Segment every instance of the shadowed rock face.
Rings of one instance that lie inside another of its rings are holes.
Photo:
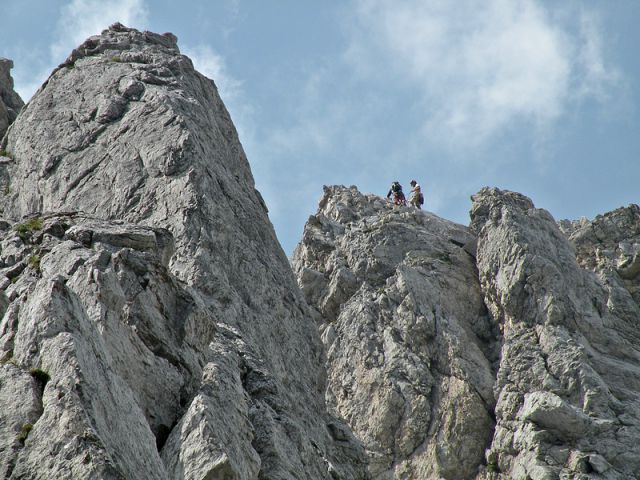
[[[2,237],[0,256],[0,359],[0,452],[0,466],[5,478],[240,479],[302,479],[365,478],[364,456],[346,426],[326,413],[321,343],[312,314],[298,290],[287,260],[275,236],[234,127],[212,81],[195,71],[190,60],[179,53],[175,36],[141,32],[117,24],[82,44],[56,69],[19,116],[3,142],[11,161],[0,165]],[[28,372],[35,367],[48,373],[48,382],[38,381]],[[33,425],[25,439],[18,438],[23,425]]]
[[[11,60],[0,58],[0,141],[8,128],[15,120],[24,103],[18,94],[14,90],[14,83],[9,71],[13,68],[13,63]]]
[[[373,478],[476,479],[629,479],[640,475],[640,396],[639,271],[635,260],[640,249],[640,216],[637,205],[618,210],[589,221],[561,222],[562,231],[548,212],[535,208],[531,200],[517,193],[485,188],[473,197],[470,230],[411,208],[393,208],[377,196],[360,194],[355,187],[328,187],[316,215],[310,217],[293,261],[299,284],[321,319],[322,338],[327,350],[328,403],[346,419],[367,450]]]

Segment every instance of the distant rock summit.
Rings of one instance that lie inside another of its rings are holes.
[[[395,207],[378,196],[361,194],[356,187],[326,187],[317,213],[310,217],[291,265],[279,245],[235,129],[213,81],[198,73],[178,48],[175,35],[142,32],[116,24],[75,49],[25,106],[13,90],[10,61],[0,60],[0,479],[73,480],[472,480],[640,479],[640,206],[625,207],[592,220],[558,222],[521,194],[486,188],[473,196],[469,228],[409,207]]]
[[[0,139],[2,138],[9,126],[16,118],[24,103],[18,94],[14,90],[14,83],[9,71],[13,68],[13,61],[4,58],[0,58]]]

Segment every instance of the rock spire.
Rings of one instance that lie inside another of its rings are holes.
[[[116,24],[81,44],[52,74],[20,114],[2,144],[12,160],[0,166],[4,238],[1,245],[0,344],[0,417],[1,470],[7,478],[108,479],[301,479],[366,478],[360,447],[343,423],[326,413],[321,343],[312,314],[298,290],[287,259],[277,241],[235,129],[213,81],[196,72],[189,58],[180,54],[175,35],[142,32]]]

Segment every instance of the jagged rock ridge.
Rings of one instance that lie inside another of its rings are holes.
[[[394,208],[375,195],[363,195],[354,187],[328,187],[316,215],[310,217],[294,259],[294,267],[306,299],[317,309],[327,356],[329,404],[346,419],[368,451],[372,478],[471,479],[626,479],[640,476],[640,379],[639,290],[640,214],[637,205],[610,213],[591,222],[561,222],[565,235],[548,212],[536,208],[526,196],[494,189],[484,189],[473,197],[470,229],[409,208]]]
[[[83,43],[57,68],[15,120],[1,145],[10,160],[0,165],[2,231],[0,325],[0,470],[5,478],[110,479],[297,479],[366,478],[361,448],[343,424],[326,413],[321,343],[310,311],[297,288],[289,264],[276,239],[234,127],[212,81],[195,71],[190,60],[179,52],[175,36],[141,32],[117,24]]]

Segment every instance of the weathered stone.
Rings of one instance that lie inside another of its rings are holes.
[[[329,371],[328,402],[346,419],[369,453],[372,478],[468,479],[634,479],[640,471],[639,455],[640,421],[640,336],[638,332],[640,280],[635,272],[640,246],[640,207],[632,206],[598,217],[593,221],[561,222],[562,232],[548,212],[536,209],[530,199],[512,192],[486,188],[473,197],[471,230],[408,207],[393,207],[374,195],[361,195],[355,188],[328,187],[316,215],[311,216],[294,257],[294,267],[306,299],[317,308]]]
[[[398,478],[470,479],[484,461],[484,451],[492,437],[493,387],[498,335],[484,306],[473,258],[461,247],[475,238],[466,228],[414,209],[394,207],[376,196],[360,194],[355,187],[326,187],[319,209],[306,225],[302,240],[294,255],[294,266],[300,286],[307,299],[320,312],[329,376],[327,398],[338,414],[346,419],[369,452],[371,476],[377,479]]]
[[[634,478],[640,471],[640,369],[636,366],[640,353],[640,338],[637,331],[638,305],[610,265],[616,260],[616,254],[599,255],[599,249],[633,240],[640,228],[636,207],[630,211],[617,211],[593,222],[563,222],[563,228],[572,238],[576,249],[571,245],[548,212],[536,208],[528,198],[516,193],[486,188],[473,197],[472,229],[478,236],[477,262],[480,281],[487,305],[501,328],[504,337],[495,390],[498,396],[496,408],[496,430],[488,455],[495,460],[499,478],[597,478],[583,475],[597,469],[589,463],[590,454],[601,471],[608,465],[604,479]],[[558,462],[562,457],[548,452],[559,452],[559,446],[572,452],[566,461]],[[595,274],[580,267],[579,263],[599,273]]]
[[[112,122],[120,118],[126,110],[127,103],[126,98],[119,96],[110,97],[101,99],[98,105],[96,115],[96,122],[101,123],[107,123]]]
[[[541,428],[554,431],[562,438],[575,440],[587,434],[590,426],[589,417],[579,409],[569,404],[556,395],[550,392],[538,392],[525,394],[524,403],[518,415],[521,420],[534,423]]]
[[[42,413],[42,391],[36,380],[26,371],[22,370],[15,365],[12,358],[1,360],[0,369],[0,403],[3,407],[0,411],[0,454],[0,478],[10,479],[21,450],[29,439],[33,425],[37,422]]]
[[[324,375],[321,343],[312,312],[297,288],[287,259],[279,246],[234,127],[212,81],[195,71],[191,62],[179,53],[175,36],[140,32],[117,24],[80,45],[50,77],[19,116],[5,139],[13,161],[0,166],[2,217],[16,223],[29,214],[43,221],[24,223],[20,236],[12,229],[0,239],[0,258],[7,264],[20,265],[2,290],[4,315],[0,324],[0,357],[12,356],[20,369],[41,368],[52,377],[44,390],[42,413],[13,466],[15,478],[170,479],[258,478],[271,479],[365,479],[364,453],[352,435],[336,440],[325,425],[341,422],[328,414],[323,397]],[[2,400],[0,411],[13,405]]]
[[[326,187],[317,213],[310,217],[292,262],[299,286],[277,241],[234,127],[212,81],[195,72],[191,61],[179,53],[176,36],[138,31],[116,24],[76,48],[17,117],[0,144],[0,456],[0,478],[49,479],[325,479],[626,480],[640,475],[640,207],[634,205],[588,220],[557,222],[522,194],[486,188],[473,197],[470,229],[408,207],[395,207],[376,195],[363,195],[354,187]],[[0,87],[12,91],[7,62],[0,62]],[[15,99],[2,96],[0,115]]]

